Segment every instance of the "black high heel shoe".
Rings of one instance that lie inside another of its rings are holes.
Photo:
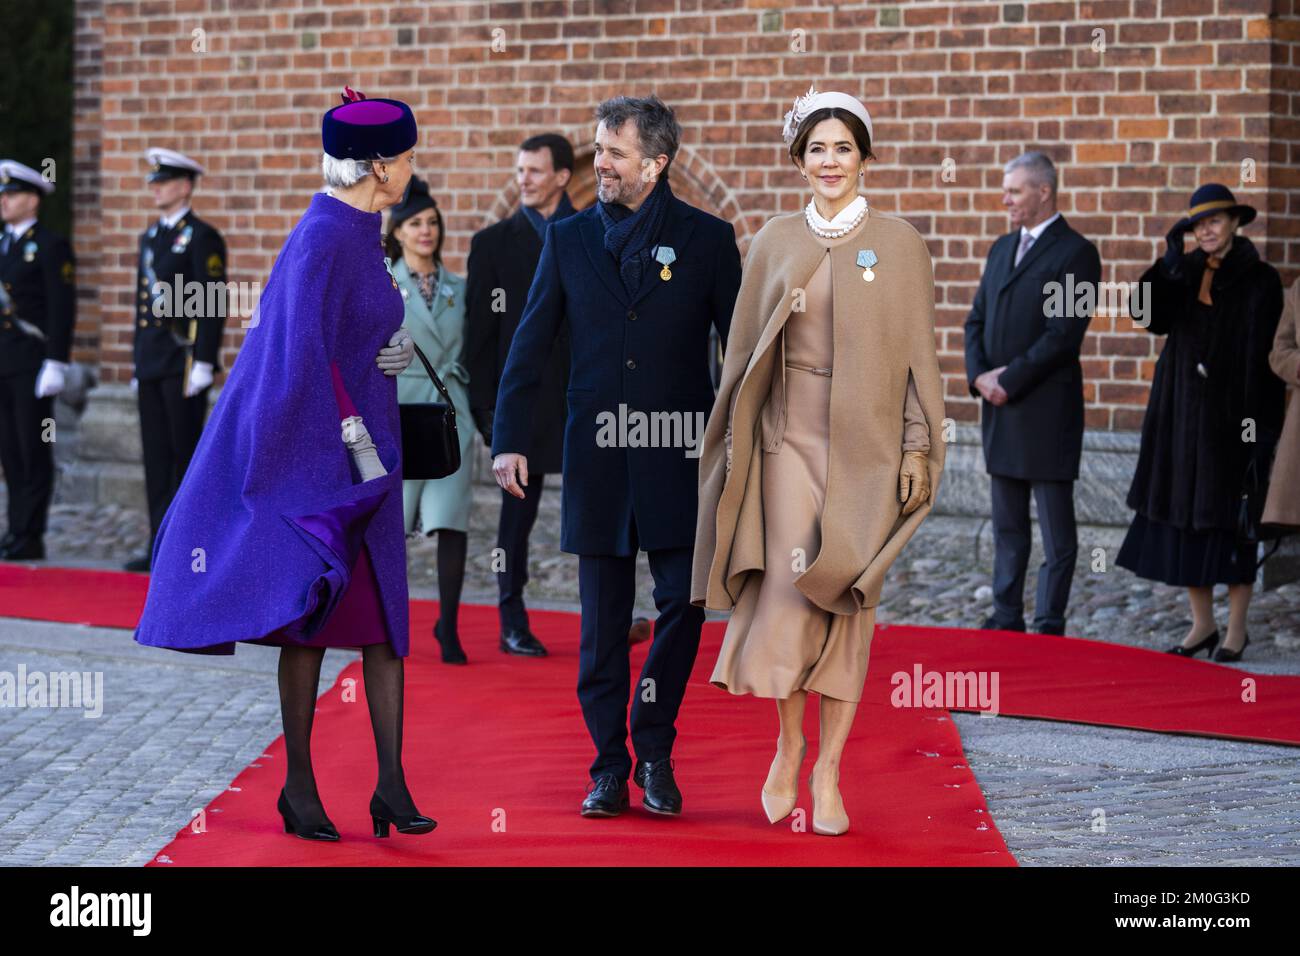
[[[1220,638],[1219,630],[1216,630],[1190,647],[1185,647],[1181,644],[1168,648],[1167,653],[1188,657],[1192,657],[1202,649],[1207,650],[1207,657],[1212,657],[1214,649]]]
[[[1221,646],[1213,655],[1212,660],[1216,662],[1227,663],[1239,661],[1242,657],[1246,646],[1250,643],[1249,635],[1246,632],[1241,649],[1235,651]]]
[[[400,834],[423,834],[432,831],[437,825],[435,820],[419,814],[400,816],[394,813],[376,792],[372,797],[370,808],[375,838],[389,837],[390,825],[395,826]]]
[[[321,841],[338,841],[341,837],[333,824],[327,819],[320,823],[303,824],[290,805],[282,788],[277,803],[277,809],[284,821],[285,833],[292,833],[302,839]]]
[[[467,664],[467,657],[460,643],[458,635],[454,630],[448,636],[444,637],[442,631],[443,622],[440,618],[434,625],[434,635],[441,648],[441,658],[444,663],[460,665]]]

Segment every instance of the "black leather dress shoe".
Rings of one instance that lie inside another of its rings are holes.
[[[124,570],[128,571],[148,573],[151,569],[151,557],[148,553],[135,556],[128,561],[123,566]]]
[[[44,560],[46,556],[42,537],[37,537],[16,538],[5,548],[2,555],[4,559],[13,561],[22,560]]]
[[[659,760],[638,762],[633,777],[636,784],[644,790],[643,805],[649,811],[665,815],[679,815],[682,811],[682,795],[675,782],[671,757]]]
[[[1016,624],[1007,624],[998,622],[993,616],[986,618],[981,627],[986,630],[1000,630],[1024,632],[1026,629],[1023,621]]]
[[[613,774],[604,774],[593,780],[581,809],[581,815],[585,817],[612,817],[620,814],[630,806],[629,791],[626,780],[621,780]]]
[[[548,654],[546,649],[529,630],[506,629],[501,632],[499,645],[502,652],[517,655],[542,657]]]

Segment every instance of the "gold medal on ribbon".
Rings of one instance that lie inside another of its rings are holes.
[[[660,262],[663,266],[659,275],[662,281],[668,281],[673,277],[669,265],[676,260],[675,251],[669,246],[660,245],[656,248],[654,256],[655,260]]]

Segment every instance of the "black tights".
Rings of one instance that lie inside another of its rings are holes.
[[[457,630],[458,613],[466,566],[468,537],[466,532],[449,529],[438,529],[437,569],[439,596],[439,616],[445,628],[453,632]]]
[[[326,817],[316,786],[311,760],[310,741],[324,648],[284,646],[281,650],[278,675],[287,758],[285,793],[291,805],[303,820],[318,822]],[[406,815],[417,812],[405,782],[401,759],[403,718],[404,659],[395,655],[390,644],[386,641],[362,648],[364,685],[373,729],[378,767],[377,792],[395,813]]]

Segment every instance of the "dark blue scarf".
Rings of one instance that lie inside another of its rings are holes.
[[[563,192],[555,210],[550,217],[545,217],[533,208],[520,205],[526,217],[540,237],[544,240],[546,228],[549,223],[559,221],[575,213],[575,210],[566,192]]]
[[[647,270],[651,267],[650,249],[658,240],[672,196],[666,177],[662,176],[636,212],[623,205],[598,202],[599,213],[605,226],[604,247],[616,260],[624,287],[629,296],[635,295]]]

